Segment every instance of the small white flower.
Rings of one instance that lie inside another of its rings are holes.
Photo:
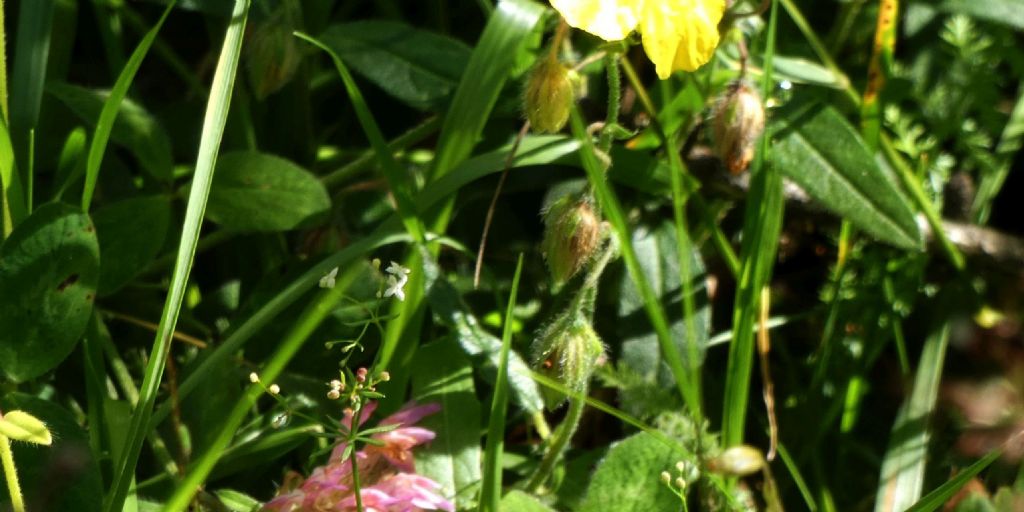
[[[339,269],[336,267],[329,272],[319,279],[319,288],[333,288],[335,285],[336,277]]]
[[[268,387],[267,391],[272,395],[278,395],[280,392],[280,387],[276,384],[272,384]]]
[[[403,267],[392,260],[389,266],[385,270],[386,273],[390,274],[387,278],[387,289],[383,292],[383,297],[389,297],[393,296],[397,298],[401,301],[405,299],[404,287],[408,280],[408,276],[410,269]]]
[[[389,266],[384,271],[397,277],[401,277],[403,275],[408,275],[411,271],[410,269],[403,267],[395,262],[391,261]]]
[[[249,378],[250,382],[254,384],[260,382],[260,378],[258,374],[256,372],[252,372],[249,374]]]
[[[403,302],[405,297],[404,289],[403,289],[408,279],[404,274],[401,278],[397,279],[393,276],[389,276],[387,279],[388,288],[384,292],[383,297],[389,297],[394,296]]]

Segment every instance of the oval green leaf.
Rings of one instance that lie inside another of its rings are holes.
[[[907,199],[892,176],[883,172],[857,133],[834,108],[807,102],[787,108],[778,115],[782,127],[776,131],[776,141],[772,148],[774,163],[786,177],[793,181],[829,210],[849,221],[859,229],[886,243],[905,249],[922,249],[922,237]]]
[[[156,118],[142,106],[126,97],[120,104],[118,113],[110,133],[111,140],[133,153],[141,165],[150,175],[163,182],[170,182],[173,174],[173,159],[170,139]],[[54,96],[85,122],[95,127],[110,92],[85,88],[80,86],[58,82],[47,84],[46,90]]]
[[[163,196],[148,196],[128,199],[104,206],[93,214],[102,256],[100,269],[99,294],[104,296],[115,292],[146,268],[163,246],[170,223],[171,210],[169,197]]]
[[[639,512],[676,510],[680,509],[680,499],[662,483],[659,476],[662,471],[671,470],[676,462],[685,458],[685,454],[680,448],[671,446],[649,434],[640,432],[614,445],[600,464],[594,474],[579,512],[601,512],[613,510],[619,512]]]
[[[391,95],[414,108],[440,110],[449,102],[469,59],[470,49],[465,44],[450,38],[393,21],[374,20],[332,25],[317,39],[328,45],[351,68]]]
[[[330,209],[331,202],[326,189],[314,175],[302,168],[282,158],[260,152],[232,152],[219,156],[210,194],[206,214],[209,219],[232,231],[249,232],[271,232],[295,229],[324,214]]]
[[[60,203],[50,203],[39,208],[11,233],[0,249],[0,371],[10,379],[20,382],[40,375],[56,366],[70,353],[85,329],[93,306],[99,275],[99,249],[94,227],[89,217],[76,208]]]

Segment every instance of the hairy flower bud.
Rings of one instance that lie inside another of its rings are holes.
[[[566,124],[574,97],[574,92],[569,70],[556,59],[541,58],[531,71],[527,80],[524,97],[524,108],[527,119],[535,132],[542,133],[552,133],[560,131]]]
[[[764,106],[758,93],[747,82],[737,82],[729,87],[725,95],[719,99],[713,113],[714,146],[717,154],[732,174],[737,174],[746,170],[754,157],[756,144],[764,129],[765,119]]]
[[[558,381],[571,391],[577,393],[585,393],[590,379],[600,358],[604,353],[604,346],[588,320],[576,312],[571,318],[563,317],[550,324],[536,339],[533,347],[534,365],[538,372]],[[546,406],[552,411],[562,404],[567,397],[558,391],[543,388],[542,393]]]
[[[542,249],[556,286],[561,286],[580,270],[593,256],[600,242],[601,236],[600,221],[590,202],[585,199],[578,199],[573,196],[565,196],[553,202],[544,214],[545,229],[542,244]]]
[[[765,459],[761,451],[754,447],[747,445],[737,445],[726,450],[709,462],[709,468],[713,471],[730,476],[745,476],[756,472],[762,469],[765,464]]]

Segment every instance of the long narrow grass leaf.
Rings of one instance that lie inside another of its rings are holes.
[[[127,93],[142,62],[146,56],[164,22],[176,3],[176,0],[172,0],[168,4],[159,19],[141,40],[119,75],[102,108],[90,145],[86,163],[86,174],[82,200],[82,211],[89,211],[105,150],[115,123],[121,104]]]
[[[141,448],[149,428],[150,418],[170,348],[171,337],[174,332],[184,296],[213,176],[217,155],[227,119],[229,105],[239,61],[249,5],[249,0],[236,0],[216,70],[204,120],[193,183],[191,189],[171,284],[141,388],[140,399],[135,409],[120,459],[115,467],[114,481],[104,504],[105,512],[120,512],[127,494]]]
[[[942,507],[965,485],[982,471],[998,459],[1003,453],[1003,449],[998,449],[991,452],[966,468],[960,471],[952,478],[920,499],[917,503],[910,507],[904,512],[932,512]]]
[[[783,212],[782,182],[780,173],[771,162],[768,156],[771,128],[763,136],[755,161],[743,229],[744,239],[741,251],[742,266],[733,313],[733,340],[730,347],[727,365],[723,408],[722,433],[723,445],[728,447],[741,443],[743,439],[754,351],[754,327],[761,290],[767,284],[774,264]],[[762,88],[764,95],[772,89],[772,60],[774,52],[778,13],[778,0],[772,2],[768,31]]]
[[[513,280],[504,321],[501,351],[489,418],[485,451],[482,487],[479,510],[483,512],[498,512],[502,485],[501,463],[504,447],[505,425],[509,393],[508,376],[508,364],[514,320],[513,314],[516,304],[518,288],[523,264],[523,255],[520,253]]]
[[[919,500],[924,484],[928,444],[931,437],[929,422],[936,403],[950,331],[950,323],[946,321],[929,335],[925,342],[917,369],[912,392],[902,407],[894,423],[888,448],[882,463],[881,475],[875,506],[875,512],[902,512]]]
[[[698,399],[689,391],[693,386],[678,349],[671,336],[665,313],[642,270],[632,243],[631,233],[618,199],[606,180],[602,165],[596,155],[593,143],[586,133],[579,111],[574,107],[571,114],[571,125],[573,134],[580,143],[580,160],[603,213],[613,227],[626,267],[644,302],[644,308],[654,328],[664,359],[671,371],[680,395],[686,402],[691,411],[700,411],[700,405],[693,400]]]
[[[257,383],[251,385],[237,402],[222,424],[214,440],[190,467],[186,475],[164,507],[165,512],[186,511],[194,495],[203,484],[223,454],[228,448],[238,429],[249,414],[255,402],[264,392],[263,386]],[[274,382],[301,347],[342,299],[350,283],[361,269],[357,266],[350,266],[338,279],[343,282],[322,292],[306,307],[260,372],[261,379],[267,382]]]
[[[396,200],[398,214],[406,228],[416,241],[422,243],[424,239],[424,229],[416,213],[412,198],[412,187],[394,158],[380,129],[351,74],[339,56],[331,48],[314,38],[296,31],[295,36],[302,39],[326,52],[331,58],[343,82],[358,119],[375,153]]]

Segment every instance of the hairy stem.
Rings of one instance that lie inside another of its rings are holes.
[[[25,507],[14,461],[9,439],[0,433],[0,458],[2,461],[3,470],[11,501],[11,505],[14,512],[25,512]]]
[[[574,396],[570,398],[567,415],[557,430],[540,464],[531,477],[526,487],[527,492],[535,492],[546,480],[577,429],[584,410],[586,390],[579,396]]]

